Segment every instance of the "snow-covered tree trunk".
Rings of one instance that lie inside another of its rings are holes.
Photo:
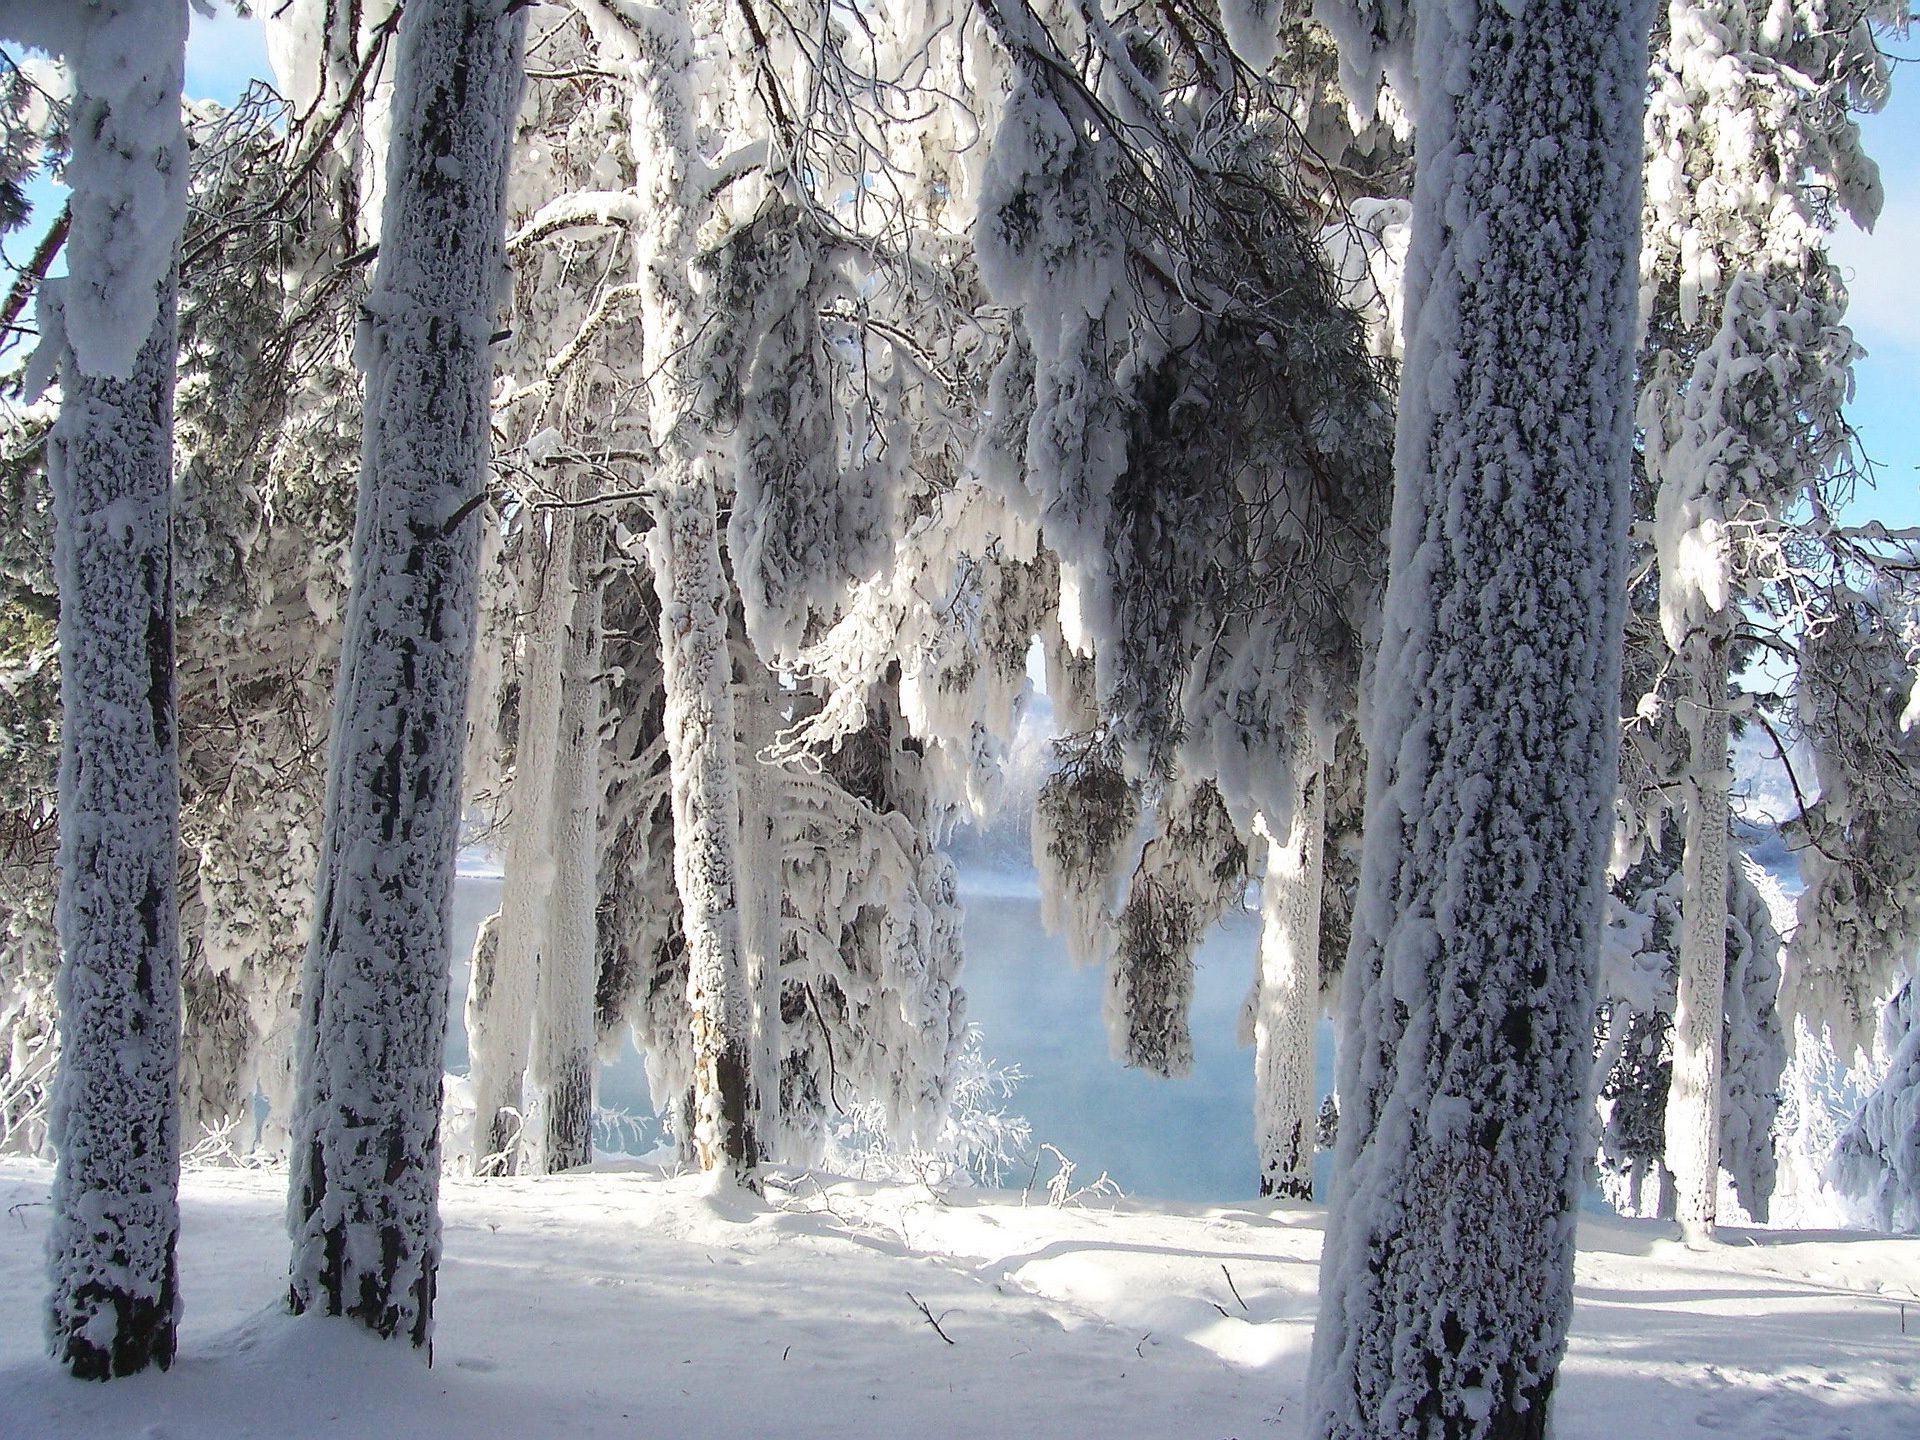
[[[783,912],[783,855],[785,791],[780,771],[767,753],[776,741],[781,721],[772,679],[742,633],[736,659],[741,672],[736,713],[740,727],[741,781],[741,869],[740,904],[743,982],[751,1000],[751,1085],[759,1109],[754,1123],[765,1153],[776,1154],[780,1145],[780,1073],[787,1050],[781,1032],[781,966],[785,935]]]
[[[726,629],[727,594],[719,556],[714,487],[708,468],[677,457],[666,464],[657,482],[657,516],[648,547],[663,602],[661,622],[667,740],[672,774],[676,881],[682,904],[694,1062],[693,1142],[702,1169],[749,1168],[757,1163],[751,1053],[752,1007],[744,960],[739,899],[740,802],[730,658]]]
[[[1296,796],[1286,837],[1269,836],[1262,892],[1262,925],[1254,1019],[1255,1063],[1255,1136],[1260,1168],[1260,1195],[1310,1201],[1319,1099],[1315,1071],[1315,1038],[1321,1011],[1319,957],[1327,778],[1309,745],[1295,748]]]
[[[1630,382],[1648,12],[1640,0],[1549,0],[1520,7],[1481,0],[1416,8],[1416,212],[1409,260],[1407,360],[1399,421],[1389,585],[1370,727],[1369,803],[1340,1054],[1341,1123],[1312,1364],[1312,1433],[1319,1436],[1539,1440],[1569,1321],[1607,826],[1617,755],[1622,579],[1632,426]]]
[[[63,961],[58,984],[61,1063],[53,1099],[51,1135],[58,1152],[49,1253],[52,1284],[51,1336],[57,1357],[79,1378],[106,1378],[172,1364],[180,1305],[175,1254],[178,1229],[180,957],[177,902],[178,796],[169,528],[175,325],[174,285],[168,279],[150,337],[125,380],[69,373],[49,449],[59,590],[62,709],[57,921]]]
[[[695,409],[694,348],[702,325],[691,273],[701,173],[689,76],[694,43],[686,0],[674,0],[629,33],[633,86],[631,119],[645,215],[637,234],[650,427],[658,458],[654,475],[654,524],[646,542],[659,596],[666,735],[672,779],[676,884],[680,895],[688,969],[687,991],[693,1042],[693,1143],[702,1168],[748,1170],[757,1163],[751,1057],[752,1006],[743,959],[739,902],[740,800],[728,627],[729,585],[720,556],[715,465]]]
[[[573,570],[574,597],[562,669],[562,693],[552,819],[553,886],[538,976],[525,1139],[525,1170],[549,1174],[587,1164],[592,1160],[591,1125],[594,1075],[601,806],[600,743],[603,632],[601,606],[602,525],[589,518],[576,530]]]
[[[58,1152],[48,1253],[51,1288],[48,1336],[54,1355],[78,1378],[105,1379],[172,1364],[180,1309],[177,1272],[181,967],[177,890],[180,862],[171,539],[177,255],[186,192],[187,148],[179,117],[187,20],[184,0],[145,6],[126,0],[95,0],[89,5],[16,7],[0,15],[0,33],[63,56],[73,81],[69,274],[41,289],[35,384],[56,364],[62,380],[61,408],[48,439],[61,684],[56,923],[61,959],[57,982],[60,1065],[51,1099],[50,1136]]]
[[[517,1168],[528,1101],[524,1089],[543,948],[551,932],[549,912],[555,890],[556,767],[561,715],[562,670],[573,589],[574,511],[563,506],[553,512],[545,542],[535,557],[534,602],[526,624],[497,950],[483,982],[478,970],[466,1006],[475,1108],[473,1150],[476,1174],[512,1174]]]
[[[401,27],[381,252],[356,351],[366,371],[366,409],[351,592],[335,711],[315,933],[304,970],[300,1073],[291,1164],[291,1308],[349,1315],[384,1336],[428,1343],[438,1255],[439,1124],[453,881],[477,579],[475,566],[489,443],[490,344],[504,281],[505,183],[520,84],[525,10],[484,0],[411,0]]]
[[[1674,1178],[1675,1214],[1690,1244],[1701,1244],[1712,1235],[1718,1203],[1725,980],[1726,976],[1730,769],[1727,704],[1729,616],[1721,610],[1707,617],[1702,659],[1694,671],[1700,688],[1687,725],[1693,750],[1687,772],[1681,931],[1677,965],[1671,1077],[1666,1114],[1667,1164]]]

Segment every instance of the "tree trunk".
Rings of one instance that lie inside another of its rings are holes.
[[[1617,758],[1622,585],[1632,440],[1631,369],[1648,12],[1635,0],[1545,0],[1522,7],[1483,3],[1417,6],[1415,218],[1407,288],[1409,342],[1399,420],[1389,585],[1370,721],[1368,810],[1340,1057],[1341,1123],[1311,1370],[1312,1433],[1318,1436],[1539,1440],[1572,1306],[1574,1223],[1589,1130],[1586,1101],[1608,825]]]
[[[647,25],[622,32],[634,80],[631,121],[635,149],[652,181],[646,196],[650,217],[637,236],[645,312],[643,358],[649,385],[649,423],[659,460],[654,479],[654,524],[646,542],[659,596],[666,735],[672,779],[676,884],[682,904],[694,1070],[693,1143],[701,1168],[745,1172],[758,1163],[751,1051],[752,1009],[743,956],[739,899],[740,799],[728,631],[729,589],[719,549],[715,464],[693,404],[698,392],[695,353],[702,325],[691,277],[700,192],[693,98],[688,81],[692,34],[685,0],[661,7]]]
[[[178,796],[170,539],[172,418],[176,338],[174,281],[163,283],[157,318],[127,380],[92,378],[71,361],[48,453],[54,504],[63,711],[56,918],[63,960],[58,985],[61,1062],[53,1100],[52,1135],[58,1154],[50,1241],[51,1337],[56,1356],[79,1378],[103,1379],[173,1362],[180,1302],[175,1254],[178,1229],[180,980]]]
[[[553,890],[539,975],[529,1092],[526,1168],[535,1173],[554,1173],[592,1162],[591,1126],[594,1078],[601,800],[600,751],[602,642],[601,579],[603,528],[596,518],[583,521],[575,537],[572,619],[566,642],[553,814]]]
[[[775,742],[780,725],[775,682],[747,639],[743,625],[737,638],[736,659],[739,675],[737,714],[741,729],[741,922],[743,979],[751,1001],[752,1087],[759,1111],[754,1125],[769,1158],[783,1159],[780,1115],[781,1067],[786,1053],[782,1033],[780,968],[784,937],[783,894],[782,792],[778,767],[761,755]]]
[[[509,822],[497,946],[488,984],[472,986],[466,1008],[475,1106],[473,1149],[476,1175],[512,1174],[517,1168],[530,1098],[524,1090],[543,952],[551,934],[550,910],[555,890],[556,768],[561,715],[562,671],[572,593],[573,511],[563,507],[553,513],[545,547],[534,560],[535,599],[525,632]]]
[[[1666,1155],[1674,1180],[1674,1210],[1689,1244],[1702,1245],[1711,1238],[1717,1214],[1723,1056],[1724,987],[1726,971],[1730,769],[1727,713],[1729,617],[1720,611],[1709,617],[1698,674],[1701,684],[1687,725],[1692,748],[1687,777],[1681,937],[1677,965],[1676,1006],[1672,1035],[1672,1074],[1666,1113]]]
[[[1319,1097],[1315,1071],[1315,1040],[1321,1011],[1319,955],[1327,776],[1310,743],[1295,747],[1296,794],[1291,823],[1285,839],[1270,836],[1263,888],[1258,997],[1255,1012],[1255,1123],[1260,1195],[1311,1201]]]
[[[172,1364],[181,1309],[177,1273],[181,999],[179,798],[172,575],[172,436],[177,340],[178,241],[185,212],[187,145],[179,120],[187,24],[185,0],[102,0],[90,7],[8,7],[0,33],[62,54],[72,81],[68,276],[42,283],[42,356],[59,360],[62,404],[48,440],[62,709],[54,918],[61,959],[56,981],[60,1059],[50,1104],[49,1134],[57,1150],[48,1253],[50,1292],[47,1337],[54,1356],[78,1378],[105,1379]]]
[[[490,347],[503,271],[506,173],[520,86],[525,9],[479,0],[410,0],[399,36],[391,161],[379,264],[356,349],[368,374],[353,575],[335,707],[315,934],[304,969],[298,1093],[291,1161],[291,1308],[349,1315],[382,1335],[428,1344],[438,1255],[439,1128],[453,881],[477,581],[475,564],[490,434]]]

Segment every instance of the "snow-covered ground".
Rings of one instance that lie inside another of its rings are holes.
[[[447,1182],[438,1329],[432,1369],[341,1322],[284,1318],[283,1174],[240,1170],[192,1170],[185,1179],[182,1269],[188,1308],[174,1371],[105,1385],[71,1382],[39,1353],[48,1167],[0,1159],[0,1436],[7,1440],[226,1440],[266,1436],[486,1440],[758,1436],[1081,1437],[1208,1439],[1298,1436],[1323,1213],[1280,1205],[1048,1204],[1044,1194],[953,1192],[801,1178],[770,1186],[766,1198],[707,1195],[700,1179],[643,1168],[540,1179]],[[1559,1440],[1629,1440],[1720,1430],[1750,1440],[1909,1440],[1920,1431],[1920,1242],[1851,1234],[1736,1232],[1709,1254],[1684,1251],[1659,1223],[1583,1220],[1574,1336],[1557,1406]]]

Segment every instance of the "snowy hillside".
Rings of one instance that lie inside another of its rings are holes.
[[[72,1381],[39,1352],[48,1167],[0,1160],[0,1435],[9,1440],[236,1440],[250,1436],[489,1440],[653,1436],[1094,1437],[1217,1440],[1298,1435],[1323,1211],[1270,1205],[1048,1205],[1045,1193],[977,1193],[803,1179],[770,1186],[766,1201],[709,1197],[701,1179],[649,1170],[445,1184],[445,1250],[433,1367],[344,1323],[284,1317],[283,1174],[193,1170],[183,1184],[182,1286],[188,1306],[175,1370],[99,1386]],[[1727,1231],[1728,1244],[1701,1256],[1678,1247],[1661,1224],[1583,1221],[1572,1349],[1557,1397],[1559,1440],[1632,1440],[1720,1430],[1750,1439],[1910,1440],[1920,1426],[1920,1243],[1867,1236]]]

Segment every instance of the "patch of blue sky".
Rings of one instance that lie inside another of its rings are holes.
[[[1892,47],[1909,58],[1897,66],[1891,99],[1885,109],[1862,122],[1868,150],[1880,164],[1886,200],[1880,220],[1869,235],[1843,223],[1831,244],[1850,289],[1849,320],[1867,356],[1856,365],[1856,393],[1848,412],[1873,471],[1874,486],[1856,496],[1845,517],[1856,524],[1877,520],[1892,528],[1920,527],[1920,405],[1916,404],[1915,376],[1920,374],[1920,268],[1913,258],[1920,249],[1920,62],[1920,42],[1912,40]]]

